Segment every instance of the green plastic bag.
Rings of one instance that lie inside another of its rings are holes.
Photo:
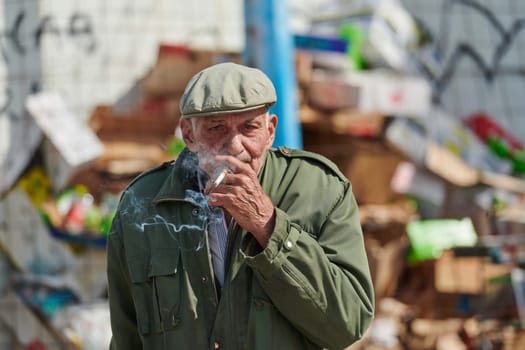
[[[438,258],[443,250],[454,247],[469,246],[474,246],[478,240],[478,236],[470,218],[464,218],[460,219],[438,219],[415,221],[408,223],[406,229],[410,244],[409,250],[407,254],[407,263],[414,264],[419,262]]]

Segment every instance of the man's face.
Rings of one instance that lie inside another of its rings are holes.
[[[265,153],[272,145],[278,118],[274,115],[267,116],[265,108],[256,110],[240,113],[207,116],[193,119],[181,119],[181,128],[184,141],[190,150],[198,154],[201,167],[210,175],[213,171],[213,156],[218,155],[230,155],[248,164],[257,173],[262,165]]]

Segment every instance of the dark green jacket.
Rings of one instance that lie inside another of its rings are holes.
[[[249,350],[342,349],[360,338],[371,322],[374,310],[373,291],[358,215],[358,209],[349,183],[332,163],[321,156],[306,152],[281,148],[269,150],[259,176],[260,183],[276,207],[276,226],[268,245],[263,251],[252,236],[235,224],[230,224],[225,283],[219,299],[214,280],[206,233],[208,208],[202,195],[195,191],[194,171],[186,171],[196,165],[192,153],[185,151],[175,162],[167,163],[140,176],[124,192],[107,241],[109,296],[113,336],[112,349],[125,350],[148,349],[245,349]]]

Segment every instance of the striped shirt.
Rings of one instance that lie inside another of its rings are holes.
[[[222,208],[215,207],[217,208],[212,208],[208,228],[208,239],[212,257],[212,263],[216,279],[222,288],[224,283],[226,246],[228,238],[228,230],[225,218]]]

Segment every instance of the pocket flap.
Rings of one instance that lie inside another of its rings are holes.
[[[145,282],[154,277],[173,275],[178,272],[180,251],[177,249],[166,249],[162,250],[158,250],[152,251],[150,257],[145,256],[128,260],[128,266],[132,283],[140,283]]]

